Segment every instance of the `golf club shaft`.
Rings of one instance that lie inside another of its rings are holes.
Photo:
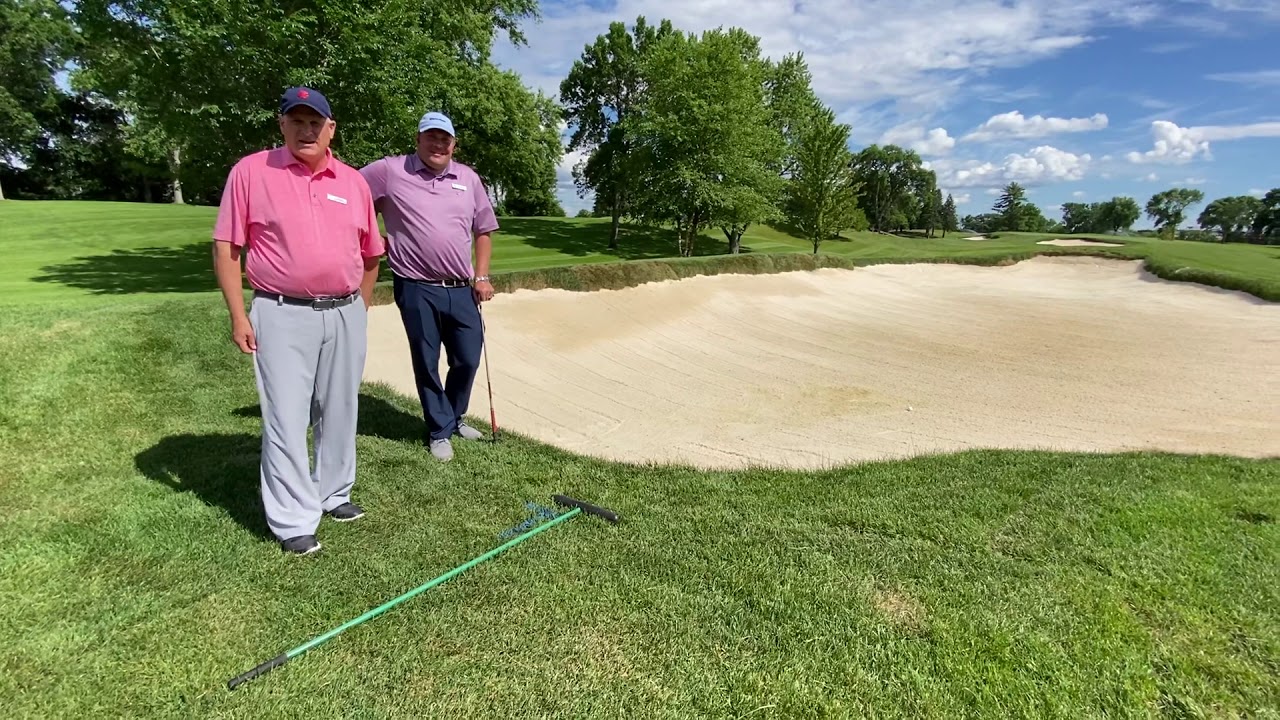
[[[525,540],[581,513],[582,509],[576,507],[547,522],[434,579],[387,602],[340,626],[258,666],[228,682],[228,689],[234,689],[239,685],[279,666],[349,629],[381,614],[401,603],[447,580]]]
[[[491,433],[493,441],[497,439],[497,431],[496,416],[494,408],[491,379],[487,357],[487,329],[484,320],[482,310],[480,316],[482,327],[482,351],[485,368],[487,390],[490,408],[491,424]]]

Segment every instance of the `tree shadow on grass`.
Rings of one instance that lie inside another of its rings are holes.
[[[611,227],[609,222],[575,222],[562,219],[529,217],[531,218],[501,218],[502,232],[521,237],[524,243],[530,246],[577,257],[599,254],[615,255],[624,260],[641,260],[673,257],[678,254],[677,236],[674,229],[623,224],[619,238],[619,248],[610,251],[608,244]],[[696,256],[722,254],[727,251],[727,242],[722,235],[718,239],[709,236],[700,238],[695,249]]]
[[[274,539],[266,522],[260,496],[261,433],[244,433],[178,434],[166,437],[135,457],[135,465],[143,475],[176,491],[192,493],[206,504],[221,508],[237,523],[256,536],[265,539]],[[357,434],[397,441],[415,442],[422,439],[424,425],[421,419],[403,411],[382,399],[361,393],[357,426]],[[245,418],[261,418],[260,406],[255,405],[234,409],[231,414]]]
[[[42,267],[38,276],[31,279],[36,282],[56,283],[89,291],[95,294],[119,294],[205,292],[218,290],[213,270],[212,242],[201,242],[175,247],[153,247],[118,250],[102,255],[76,257],[68,262]]]

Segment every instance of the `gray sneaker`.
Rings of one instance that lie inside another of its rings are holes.
[[[451,443],[449,439],[431,440],[429,446],[432,455],[441,461],[448,461],[452,459],[453,455],[453,451]]]
[[[465,440],[479,440],[484,438],[483,434],[479,431],[471,427],[465,423],[459,423],[456,433]]]

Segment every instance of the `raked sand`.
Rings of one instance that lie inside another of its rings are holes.
[[[1280,306],[1239,293],[1156,279],[1134,262],[1080,257],[1037,258],[1006,267],[918,264],[764,275],[720,275],[588,293],[549,290],[503,293],[484,306],[498,426],[580,453],[631,462],[677,462],[718,469],[762,465],[804,468],[978,448],[1015,448],[1084,451],[1154,450],[1280,456]],[[407,346],[395,305],[371,308],[366,380],[384,382],[416,398]],[[483,365],[475,383],[469,413],[489,418]]]

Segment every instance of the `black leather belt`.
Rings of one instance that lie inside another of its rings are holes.
[[[345,296],[325,298],[297,298],[274,293],[270,293],[262,291],[255,291],[255,296],[285,304],[311,307],[317,310],[331,309],[348,305],[354,302],[356,298],[360,296],[360,292],[357,290]]]
[[[450,288],[463,287],[467,287],[471,285],[470,279],[462,278],[448,278],[424,280],[413,278],[401,278],[412,282],[425,285]]]

